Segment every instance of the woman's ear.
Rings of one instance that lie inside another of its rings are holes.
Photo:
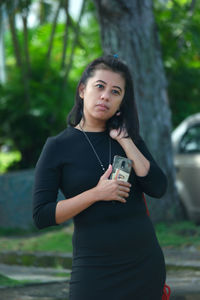
[[[119,109],[116,113],[116,116],[120,116],[121,115],[121,111]]]
[[[79,94],[80,98],[84,99],[84,92],[85,86],[82,82],[79,87]]]

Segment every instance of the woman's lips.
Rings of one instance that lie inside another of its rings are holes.
[[[97,104],[96,106],[100,109],[98,110],[105,111],[109,109],[108,106],[107,106],[103,104]]]

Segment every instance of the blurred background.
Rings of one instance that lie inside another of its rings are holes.
[[[46,138],[57,133],[66,126],[66,117],[73,104],[76,85],[83,70],[89,62],[103,53],[100,37],[100,29],[93,1],[86,0],[66,1],[38,1],[5,1],[5,4],[1,4],[0,29],[0,116],[1,123],[0,132],[0,140],[1,152],[0,169],[1,173],[13,170],[26,169],[34,167]],[[188,116],[200,112],[200,102],[199,98],[200,90],[199,80],[200,76],[200,38],[200,14],[198,5],[191,7],[193,1],[182,0],[178,1],[167,1],[155,0],[154,5],[154,13],[161,45],[162,57],[168,84],[169,104],[172,114],[172,123],[173,129]]]
[[[34,174],[34,168],[47,137],[56,135],[66,127],[66,118],[73,105],[76,87],[82,72],[90,61],[107,52],[117,53],[130,64],[130,52],[123,50],[129,42],[118,26],[109,37],[110,26],[120,14],[123,20],[130,12],[124,8],[129,1],[55,0],[22,0],[6,1],[0,0],[0,148],[0,251],[24,251],[33,252],[47,251],[72,252],[71,241],[73,226],[70,222],[56,229],[45,229],[42,244],[32,222],[31,209],[31,196]],[[158,237],[163,247],[200,247],[199,230],[200,216],[200,187],[199,183],[200,173],[200,56],[200,0],[160,0],[148,1],[142,0],[139,8],[138,1],[129,2],[135,3],[135,19],[142,26],[152,21],[157,42],[152,47],[154,56],[160,58],[161,72],[151,72],[155,83],[164,78],[167,97],[156,102],[151,118],[160,105],[166,107],[167,130],[160,132],[159,123],[156,123],[158,141],[156,147],[167,144],[171,147],[167,154],[158,156],[158,160],[169,178],[169,187],[168,196],[159,204],[161,213],[152,207],[152,218],[155,222]],[[148,139],[145,129],[149,127],[152,119],[145,121],[141,118],[143,135]],[[141,82],[135,73],[136,83],[136,95],[138,99],[140,94],[137,82]],[[145,60],[145,56],[137,58],[133,53],[132,60]],[[149,137],[149,145],[153,147],[155,139]],[[35,239],[27,240],[27,235],[36,235]],[[141,45],[139,41],[134,43],[133,50]],[[127,32],[134,35],[130,24]],[[160,122],[166,123],[162,114]],[[166,161],[172,160],[172,164],[167,165]],[[123,3],[123,7],[117,7],[118,3]],[[140,72],[145,76],[143,67]],[[150,35],[153,42],[155,35]]]
[[[94,6],[89,0],[84,2],[80,1],[29,1],[7,1],[1,8],[1,81],[0,92],[1,96],[0,109],[1,129],[0,138],[1,150],[5,152],[9,149],[10,155],[12,150],[12,160],[5,157],[1,160],[0,171],[4,172],[10,170],[28,169],[34,167],[46,138],[57,133],[66,126],[66,117],[73,104],[75,89],[81,73],[88,62],[101,54],[102,50],[100,44],[99,26],[94,14]]]

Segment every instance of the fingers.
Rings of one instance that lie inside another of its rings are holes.
[[[127,182],[125,182],[118,180],[117,182],[116,180],[117,187],[118,185],[118,190],[123,193],[124,193],[123,196],[125,195],[125,197],[128,197],[129,195],[130,190],[131,186],[131,184]]]
[[[111,163],[105,173],[101,176],[101,180],[103,180],[104,178],[104,180],[109,178],[109,177],[112,172],[112,166]]]
[[[119,190],[117,194],[116,200],[122,202],[122,203],[126,203],[127,202],[126,199],[127,197],[128,199],[129,193],[122,191]]]
[[[129,195],[129,193],[123,191],[119,191],[118,194],[119,196],[123,198],[127,198]]]
[[[123,186],[129,188],[131,187],[131,184],[129,182],[121,181],[123,180],[118,180],[116,181],[118,185]]]
[[[128,202],[123,198],[121,197],[119,197],[115,200],[123,203],[124,203]]]
[[[109,177],[111,172],[112,172],[112,166],[110,165],[108,169],[106,171],[103,176],[101,176],[100,180],[97,186],[100,195],[100,199],[104,200],[105,201],[114,201],[112,200],[118,201],[124,203],[126,203],[126,198],[130,197],[129,196],[129,195],[131,184],[127,182],[124,182],[120,180],[108,180]]]
[[[125,185],[120,183],[122,182],[120,181],[116,181],[117,186],[118,184],[117,199],[115,200],[122,202],[122,203],[126,203],[127,202],[126,199],[127,198],[129,197],[130,187],[132,185],[126,182]]]

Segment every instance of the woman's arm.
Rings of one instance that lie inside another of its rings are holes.
[[[149,171],[150,167],[150,162],[142,153],[136,146],[130,138],[123,138],[118,141],[124,150],[128,158],[132,160],[133,161],[133,165],[132,166],[137,176],[143,177],[147,175]]]
[[[129,196],[129,193],[131,185],[130,183],[108,179],[112,171],[112,166],[110,165],[108,169],[100,179],[97,186],[78,195],[69,199],[59,201],[56,207],[56,223],[59,224],[64,222],[75,216],[96,202],[101,200],[105,201],[109,201],[114,200],[124,203],[126,203],[125,198]]]
[[[142,177],[147,175],[149,171],[150,167],[150,162],[136,146],[133,142],[131,138],[126,138],[127,134],[126,130],[122,130],[120,134],[118,136],[118,130],[111,130],[110,135],[110,136],[118,142],[126,153],[127,157],[133,161],[133,165],[132,166],[137,176],[141,176]]]
[[[48,138],[43,148],[35,168],[35,174],[32,199],[32,209],[33,219],[35,224],[37,228],[41,229],[50,226],[56,226],[55,217],[55,211],[57,203],[57,199],[60,182],[61,174],[61,169],[59,163],[59,157],[61,157],[57,143],[56,138]]]
[[[122,131],[120,135],[117,135],[117,130],[111,130],[110,134],[112,138],[118,141],[118,142],[126,153],[127,157],[133,161],[133,168],[137,177],[137,180],[141,187],[142,191],[150,196],[159,198],[165,194],[167,186],[167,180],[166,176],[157,164],[152,156],[148,150],[142,138],[139,143],[135,145],[131,138],[124,138],[127,136],[126,131]]]
[[[88,190],[74,197],[67,199],[59,201],[57,204],[55,212],[55,216],[56,224],[60,224],[72,218],[90,206],[97,201],[97,195],[95,191],[95,188]]]
[[[77,195],[77,196],[57,202],[57,196],[62,175],[61,168],[59,161],[59,157],[61,157],[57,143],[55,138],[50,138],[45,145],[36,166],[35,177],[35,182],[33,192],[33,218],[36,226],[40,229],[50,226],[53,226],[65,222],[87,208],[94,203],[101,200],[108,201],[115,200],[124,203],[126,202],[125,198],[128,197],[130,189],[130,184],[114,180],[108,180],[109,177],[112,171],[112,165],[108,169],[100,179],[97,185],[93,188]]]

